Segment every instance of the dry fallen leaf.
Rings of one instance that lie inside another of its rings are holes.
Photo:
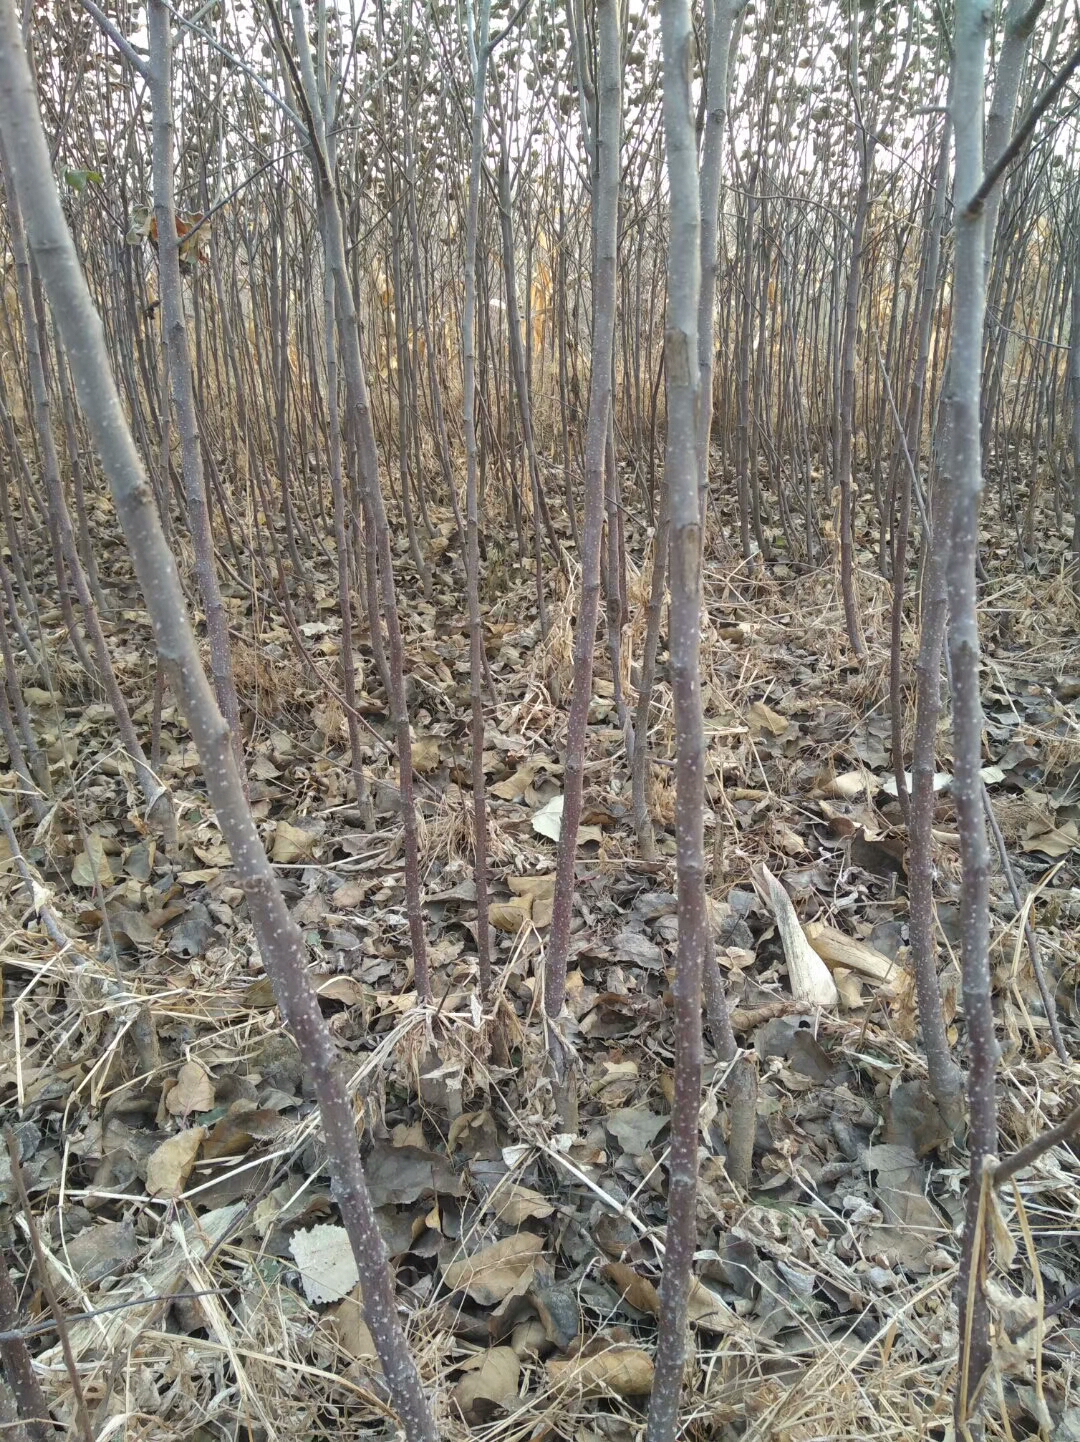
[[[1080,845],[1080,832],[1075,821],[1069,820],[1059,827],[1040,820],[1035,820],[1028,825],[1023,843],[1023,850],[1028,853],[1037,852],[1054,859],[1064,856]]]
[[[728,1329],[735,1320],[734,1315],[720,1296],[713,1292],[696,1277],[691,1279],[691,1285],[688,1303],[688,1319],[691,1325],[716,1332]]]
[[[495,1347],[464,1364],[467,1370],[454,1389],[452,1398],[468,1424],[477,1425],[490,1420],[497,1411],[510,1411],[517,1400],[521,1361],[511,1347]]]
[[[560,794],[553,797],[535,812],[532,817],[532,826],[537,833],[556,842],[560,840],[562,824],[564,797]],[[576,845],[581,846],[591,842],[601,843],[603,836],[601,826],[593,824],[579,824]]]
[[[549,767],[549,763],[546,758],[536,758],[522,765],[512,776],[492,785],[491,793],[499,799],[510,801],[518,801],[522,799],[540,771]]]
[[[357,1285],[358,1273],[347,1232],[340,1226],[323,1224],[294,1234],[290,1242],[290,1249],[299,1269],[301,1284],[308,1300],[317,1304],[337,1301],[346,1296]]]
[[[881,788],[882,783],[867,769],[861,768],[834,775],[828,774],[820,778],[810,794],[815,797],[828,797],[850,801],[859,800],[864,794],[872,798]]]
[[[190,1061],[181,1066],[175,1085],[169,1092],[165,1100],[166,1109],[174,1116],[186,1116],[193,1112],[206,1112],[213,1108],[215,1100],[215,1089],[214,1082],[203,1067],[198,1062]]]
[[[374,1341],[363,1316],[361,1287],[357,1284],[350,1293],[323,1314],[322,1323],[330,1332],[346,1355],[356,1360],[380,1368]]]
[[[440,749],[438,739],[431,737],[423,737],[413,741],[411,748],[412,765],[415,771],[420,774],[427,774],[438,769],[441,761]]]
[[[766,736],[779,737],[787,731],[791,723],[789,719],[772,710],[763,702],[753,702],[748,711],[747,718],[751,737],[756,741]]]
[[[543,1249],[543,1238],[528,1232],[521,1232],[491,1245],[445,1268],[442,1280],[450,1291],[464,1290],[475,1301],[485,1306],[494,1306],[506,1297]]]
[[[925,1194],[925,1168],[909,1147],[897,1144],[880,1143],[866,1149],[865,1164],[873,1185],[875,1199],[887,1224],[875,1232],[875,1247],[886,1252],[894,1252],[902,1264],[918,1274],[927,1270],[926,1255],[937,1242],[944,1230],[941,1217]]]
[[[643,1396],[652,1391],[654,1369],[651,1357],[642,1348],[626,1345],[616,1345],[590,1356],[580,1356],[570,1359],[553,1359],[547,1363],[548,1376],[554,1388],[564,1392],[574,1392],[581,1396],[600,1395],[610,1391],[622,1396]]]
[[[554,1209],[552,1204],[538,1192],[520,1184],[514,1184],[495,1192],[488,1202],[488,1207],[503,1225],[518,1226],[525,1221],[550,1217]]]
[[[340,975],[331,977],[320,983],[316,991],[320,997],[340,1002],[350,1006],[362,1004],[368,992],[354,977]]]
[[[284,1124],[281,1113],[269,1108],[258,1109],[253,1103],[237,1101],[218,1122],[204,1142],[203,1155],[205,1160],[242,1154],[257,1140],[270,1140],[279,1133]]]
[[[112,887],[114,878],[110,862],[105,850],[102,836],[92,832],[86,836],[86,849],[79,852],[74,861],[71,877],[73,884],[90,889],[96,884],[104,888]]]
[[[489,923],[498,930],[514,934],[529,921],[531,910],[531,899],[527,897],[520,897],[509,903],[496,902],[489,905]]]
[[[655,1316],[659,1315],[660,1303],[658,1290],[652,1281],[640,1275],[628,1264],[620,1262],[611,1262],[601,1268],[601,1275],[613,1283],[622,1298],[631,1306],[638,1310]]]
[[[206,1135],[206,1128],[194,1127],[178,1133],[164,1141],[147,1159],[146,1184],[149,1196],[176,1199],[182,1194],[187,1179],[193,1167],[200,1146]]]
[[[813,949],[831,969],[840,967],[883,985],[898,981],[901,970],[894,961],[863,941],[850,937],[823,922],[812,921],[805,924],[802,930]]]
[[[530,919],[534,927],[539,929],[550,925],[552,917],[555,882],[555,875],[553,873],[539,876],[508,876],[507,880],[510,890],[523,901],[527,899],[531,901]]]
[[[546,1340],[564,1354],[579,1351],[582,1324],[581,1309],[574,1285],[565,1281],[556,1281],[548,1274],[538,1270],[527,1294],[544,1329]]]
[[[560,794],[553,797],[535,812],[532,817],[533,830],[557,843],[561,834],[564,801],[564,797]]]
[[[310,858],[314,839],[310,833],[283,820],[279,820],[276,829],[272,853],[273,862],[281,864],[292,864],[299,860]]]
[[[522,897],[531,897],[534,901],[538,899],[553,899],[556,879],[555,872],[551,874],[524,876],[510,875],[506,877],[508,888],[516,895]]]

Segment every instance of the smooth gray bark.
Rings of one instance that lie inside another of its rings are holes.
[[[702,976],[709,935],[705,887],[704,818],[704,736],[700,668],[701,590],[701,542],[700,473],[697,424],[701,382],[698,345],[698,325],[701,288],[701,213],[690,84],[693,32],[689,0],[660,0],[663,65],[663,119],[670,194],[670,223],[665,357],[667,378],[667,431],[665,470],[670,518],[670,647],[676,742],[678,942],[674,988],[675,1058],[669,1161],[668,1214],[655,1373],[646,1432],[647,1442],[672,1442],[677,1435],[679,1402],[687,1348],[688,1307],[697,1237],[696,1214],[700,1098],[702,1078]]]

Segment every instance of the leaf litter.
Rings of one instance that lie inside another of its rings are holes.
[[[438,1007],[417,1011],[408,949],[390,721],[366,645],[359,643],[379,831],[358,828],[341,723],[270,621],[253,665],[261,718],[248,745],[254,812],[298,923],[362,1132],[368,1178],[412,1346],[445,1436],[629,1438],[639,1433],[651,1383],[663,1241],[671,1075],[670,988],[676,938],[671,767],[655,765],[649,787],[661,862],[643,866],[633,836],[628,774],[602,659],[591,716],[568,1000],[581,1064],[579,1131],[562,1133],[546,1089],[538,987],[551,911],[570,664],[565,594],[546,641],[514,619],[529,607],[525,584],[489,608],[488,652],[499,701],[486,743],[498,997],[487,1015],[477,1005],[463,634],[435,627],[431,607],[406,608],[424,850],[426,912]],[[17,828],[34,894],[4,854],[4,1106],[73,1351],[103,1426],[150,1438],[211,1437],[223,1418],[247,1416],[269,1437],[340,1435],[343,1413],[362,1435],[392,1435],[389,1409],[298,1052],[282,1026],[181,718],[165,697],[161,765],[182,810],[181,854],[169,858],[146,830],[103,712],[87,706],[76,675],[62,669],[34,712],[57,775],[74,763],[78,777],[42,826]],[[724,1167],[732,1131],[722,1067],[710,1063],[701,1112],[701,1173],[686,1404],[695,1437],[889,1436],[927,1416],[944,1431],[957,1341],[952,1303],[965,1162],[927,1095],[906,948],[905,866],[886,713],[886,612],[877,592],[864,597],[871,661],[861,673],[839,668],[842,622],[826,575],[740,578],[709,567],[703,652],[712,932],[739,1042],[756,1061],[760,1082],[751,1191],[736,1190]],[[1020,614],[988,673],[988,787],[1041,942],[1070,1044],[1076,1042],[1080,717],[1060,675],[1080,673],[1073,633],[1047,632],[1048,617],[1074,615],[1072,598],[1036,581],[1047,603]],[[1032,1415],[1033,1352],[1022,1341],[1036,1287],[1024,1229],[1036,1231],[1045,1304],[1066,1316],[1076,1284],[1077,1157],[1067,1146],[1046,1155],[1002,1202],[996,1225],[1017,1245],[994,1285],[1003,1403],[1016,1428]],[[1020,1145],[1065,1114],[1074,1079],[1054,1055],[1004,877],[993,875],[996,1007],[1009,1062],[1001,1081],[1002,1146]],[[4,1156],[0,1166],[5,1242],[34,1332],[31,1341],[55,1416],[72,1427],[72,1400]],[[935,818],[942,959],[956,949],[958,867],[944,737]],[[1063,1403],[1072,1323],[1044,1345],[1043,1391]],[[125,687],[149,700],[153,681],[128,638],[113,634]],[[659,762],[671,759],[670,709],[660,705],[652,743]],[[814,613],[816,650],[800,649],[790,618]],[[447,553],[444,606],[459,605],[459,563]],[[963,1042],[963,1018],[945,965],[952,1042]],[[69,939],[49,938],[46,909]]]

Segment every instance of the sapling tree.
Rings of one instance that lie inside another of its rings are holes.
[[[663,120],[670,199],[670,221],[665,358],[667,385],[666,483],[670,513],[670,647],[676,745],[676,860],[678,891],[678,943],[674,989],[675,1060],[669,1160],[668,1215],[655,1374],[646,1433],[647,1442],[674,1442],[683,1374],[696,1227],[699,1115],[702,1074],[702,976],[709,932],[705,887],[704,824],[704,731],[700,677],[701,561],[697,418],[701,381],[697,335],[701,277],[701,215],[690,81],[693,33],[689,0],[662,0],[660,8],[663,61]]]
[[[413,787],[412,744],[404,674],[404,652],[394,575],[389,523],[380,484],[378,453],[352,280],[348,268],[341,206],[327,142],[327,96],[320,93],[302,4],[295,0],[290,11],[296,60],[289,49],[275,0],[267,7],[281,55],[291,73],[296,98],[302,109],[306,140],[314,170],[326,264],[333,275],[340,357],[348,406],[348,422],[360,476],[366,514],[373,528],[387,632],[389,695],[398,754],[400,801],[404,846],[406,904],[417,994],[422,1001],[430,1000],[430,981],[420,890],[418,829]]]
[[[953,470],[960,454],[953,431],[955,413],[952,371],[956,331],[943,387],[941,424],[933,436],[940,453],[939,483],[933,497],[922,598],[922,625],[916,671],[918,685],[912,754],[912,785],[907,807],[910,843],[911,953],[930,1088],[946,1122],[954,1132],[962,1126],[963,1082],[947,1040],[936,968],[933,841],[934,791],[937,732],[941,709],[941,659],[946,630],[948,573],[953,532],[951,509],[957,485]],[[1020,73],[1044,0],[1010,0],[1005,19],[1005,29],[983,141],[982,99],[979,112],[980,170],[969,200],[979,194],[983,229],[979,243],[984,271],[981,304],[985,315],[985,284],[992,256],[1002,173],[993,174],[1007,154],[1018,95]],[[958,61],[954,61],[949,94],[949,113],[938,169],[938,194],[925,257],[917,358],[909,404],[907,444],[911,458],[917,458],[933,307],[932,284],[943,218],[949,129],[955,107]],[[899,665],[896,649],[900,632],[899,597],[894,602],[892,677],[894,694],[898,691]],[[900,570],[906,553],[907,509],[902,504],[895,563]],[[893,747],[899,790],[903,783],[903,755]],[[987,435],[985,422],[980,435],[979,470]],[[894,577],[894,585],[903,588],[903,574]],[[978,384],[982,390],[982,351]],[[897,717],[893,736],[902,731]]]
[[[13,182],[54,319],[69,360],[77,397],[108,480],[149,614],[159,655],[168,669],[201,758],[208,794],[246,895],[260,953],[284,1015],[291,1028],[319,1102],[336,1200],[355,1256],[363,1294],[364,1313],[381,1360],[390,1394],[409,1442],[436,1442],[437,1429],[397,1316],[389,1262],[364,1178],[352,1105],[341,1084],[334,1046],[307,973],[304,940],[288,909],[251,814],[233,752],[230,733],[203,670],[173,556],[165,542],[155,498],[123,412],[97,315],[61,208],[13,0],[0,0],[0,124],[9,182]]]
[[[995,1034],[989,954],[989,856],[981,784],[983,715],[980,692],[976,571],[979,505],[983,485],[980,428],[982,340],[985,309],[984,209],[972,204],[983,178],[985,51],[991,16],[989,0],[957,0],[952,105],[955,140],[955,182],[956,220],[950,384],[949,550],[946,572],[949,618],[948,640],[953,683],[954,790],[961,850],[962,882],[960,907],[964,1011],[967,1031],[970,1175],[960,1276],[961,1361],[955,1400],[957,1434],[963,1435],[990,1362],[989,1319],[982,1268],[976,1261],[976,1244],[981,1232],[983,1167],[996,1150],[997,1128],[995,1079],[999,1052]]]
[[[1070,435],[1073,474],[1071,499],[1073,520],[1072,551],[1074,569],[1074,587],[1080,586],[1080,203],[1073,203],[1071,232],[1073,237],[1070,261],[1071,299],[1071,324],[1068,360]]]
[[[713,409],[713,386],[719,228],[719,209],[727,119],[733,31],[747,0],[713,0],[705,7],[708,19],[705,91],[705,114],[699,183],[701,215],[701,280],[698,314],[697,343],[700,384],[697,424],[698,460],[703,519],[709,480],[709,455]]]
[[[46,486],[49,516],[60,546],[58,565],[66,566],[81,607],[98,670],[125,750],[131,761],[150,816],[161,825],[168,850],[174,851],[177,843],[176,815],[171,796],[149,765],[114,669],[98,612],[77,547],[75,535],[62,486],[44,359],[47,341],[34,300],[30,260],[18,197],[9,181],[6,185],[7,211],[28,362],[32,408]],[[9,170],[6,148],[0,139],[0,159],[6,174]],[[15,680],[15,671],[8,671],[9,678]]]
[[[172,92],[172,44],[170,8],[163,0],[148,0],[149,63],[142,69],[150,92],[153,114],[153,177],[161,308],[166,357],[180,439],[187,515],[194,550],[197,579],[205,611],[212,673],[218,704],[229,725],[238,767],[243,771],[243,747],[228,631],[228,617],[218,579],[204,476],[181,280],[173,169],[174,131]]]
[[[486,784],[483,759],[485,729],[483,707],[483,628],[479,592],[480,567],[476,411],[476,276],[477,236],[482,168],[486,78],[490,56],[489,36],[490,0],[481,0],[474,21],[472,4],[467,9],[468,48],[473,88],[471,117],[469,182],[466,211],[464,301],[462,314],[463,410],[466,457],[466,580],[469,621],[470,726],[472,747],[473,849],[477,912],[478,979],[485,999],[491,989],[491,946],[489,925]]]
[[[700,396],[697,419],[697,445],[703,531],[707,505],[712,421],[720,198],[729,89],[732,35],[746,0],[712,0],[708,13],[705,95],[706,104],[699,186],[701,213],[701,285],[698,316],[698,365],[700,373]],[[634,726],[635,746],[631,763],[634,821],[639,847],[645,860],[654,860],[656,852],[652,821],[647,805],[648,739],[668,556],[668,505],[666,487],[662,481],[653,549],[653,565]]]
[[[604,511],[604,465],[611,405],[616,286],[616,252],[622,119],[622,69],[619,19],[615,0],[597,0],[597,120],[595,134],[596,160],[592,198],[594,210],[593,311],[591,374],[584,465],[585,512],[581,540],[581,595],[576,624],[573,657],[573,690],[567,726],[562,825],[558,847],[552,921],[545,968],[545,1010],[551,1037],[551,1051],[558,1078],[565,1074],[566,1056],[557,1025],[564,1003],[575,884],[575,862],[582,805],[588,714],[592,694],[593,664],[600,595],[600,556]]]

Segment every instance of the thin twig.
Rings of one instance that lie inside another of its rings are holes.
[[[94,1442],[94,1432],[71,1343],[68,1329],[62,1313],[37,1226],[33,1215],[20,1164],[20,1146],[11,1127],[4,1127],[4,1137],[9,1156],[12,1178],[24,1218],[39,1275],[39,1279],[55,1323],[74,1397],[75,1413],[85,1442]]]
[[[1000,1185],[1028,1166],[1053,1147],[1067,1140],[1080,1129],[1080,1103],[1059,1124],[1037,1136],[1011,1155],[998,1162],[991,1173],[994,1185]]]
[[[18,1312],[18,1299],[4,1255],[0,1251],[0,1325],[4,1330],[0,1334],[0,1354],[4,1373],[16,1402],[23,1428],[31,1442],[51,1442],[55,1435],[47,1404],[41,1389],[25,1339],[14,1325]]]

